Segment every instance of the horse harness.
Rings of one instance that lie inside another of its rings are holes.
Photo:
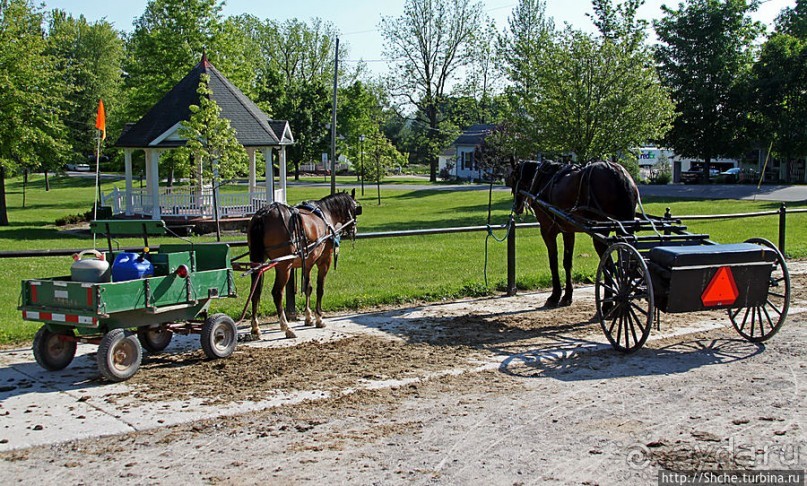
[[[285,218],[283,221],[291,240],[266,248],[266,252],[287,247],[293,247],[297,250],[287,257],[300,258],[303,275],[305,274],[307,258],[311,251],[328,240],[332,240],[334,247],[334,269],[337,266],[342,230],[351,224],[355,223],[355,219],[351,218],[338,230],[334,227],[320,207],[311,202],[305,202],[292,207],[278,202],[272,202],[270,210],[275,209],[279,211],[283,208],[287,209],[290,214],[287,225]],[[326,226],[327,233],[313,242],[309,242],[303,226],[300,210],[306,211],[320,218]],[[279,257],[286,260],[286,257]]]

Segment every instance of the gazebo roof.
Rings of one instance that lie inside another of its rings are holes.
[[[287,120],[272,120],[253,102],[219,72],[203,55],[201,61],[170,91],[135,124],[127,126],[114,145],[123,148],[173,148],[184,145],[185,141],[176,134],[181,122],[188,120],[191,115],[190,106],[199,104],[198,87],[202,73],[210,76],[209,86],[212,92],[211,97],[221,109],[221,116],[229,120],[231,125],[235,130],[238,141],[245,147],[262,147],[288,145],[295,143]]]

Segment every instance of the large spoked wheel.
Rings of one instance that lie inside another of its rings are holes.
[[[735,309],[729,309],[728,314],[733,326],[742,337],[751,342],[763,342],[774,336],[784,324],[789,308],[791,292],[790,278],[784,256],[772,242],[761,238],[752,238],[745,242],[756,244],[770,248],[776,252],[776,257],[769,282],[766,302],[760,306]]]
[[[122,329],[113,329],[104,335],[99,345],[97,353],[97,363],[102,376],[110,381],[119,382],[129,379],[138,371],[142,358],[142,348],[136,335]]]
[[[641,348],[648,338],[653,320],[654,301],[651,277],[645,261],[635,248],[625,243],[616,243],[609,247],[602,256],[597,272],[595,287],[596,308],[601,326],[608,340],[615,349],[624,353],[631,353]]]
[[[141,327],[137,329],[137,336],[139,341],[144,349],[151,353],[160,353],[169,345],[172,339],[173,333],[163,326],[150,326],[146,327]]]
[[[33,352],[36,362],[43,368],[47,370],[54,371],[61,370],[67,367],[75,357],[77,346],[72,329],[61,332],[52,332],[46,326],[42,326],[35,335],[33,343]]]
[[[212,359],[229,357],[234,352],[237,342],[237,328],[233,320],[227,314],[215,314],[207,318],[202,328],[201,337],[201,346],[206,356]]]

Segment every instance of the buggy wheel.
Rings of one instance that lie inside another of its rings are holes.
[[[752,307],[733,309],[728,309],[728,314],[733,326],[742,337],[751,342],[763,342],[774,336],[784,324],[789,308],[791,292],[790,277],[784,257],[775,245],[766,239],[758,238],[752,238],[745,242],[768,247],[776,252],[776,259],[773,264],[772,272],[770,277],[766,301],[763,305]]]
[[[229,357],[234,352],[237,342],[237,328],[233,320],[227,314],[214,314],[206,319],[203,325],[201,335],[201,346],[206,356],[212,359]]]
[[[602,256],[597,272],[595,291],[597,315],[604,333],[614,349],[624,353],[631,353],[641,348],[648,338],[653,321],[654,301],[651,277],[644,259],[635,248],[625,243],[616,243],[609,247]]]
[[[139,369],[142,358],[142,348],[135,334],[121,329],[113,329],[104,335],[99,345],[97,353],[97,363],[102,376],[110,381],[117,382],[126,380],[135,374]]]
[[[74,334],[72,329],[65,330],[60,332],[53,332],[43,325],[37,332],[33,341],[33,352],[36,362],[43,368],[50,371],[57,371],[65,368],[71,363],[75,356],[77,345],[75,340],[73,340]]]
[[[173,333],[163,326],[146,326],[137,329],[137,338],[144,349],[151,353],[160,353],[169,345],[172,339]]]

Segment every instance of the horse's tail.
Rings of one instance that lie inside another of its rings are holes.
[[[265,259],[264,229],[265,229],[264,217],[265,213],[264,211],[259,211],[254,214],[249,223],[247,233],[248,246],[249,250],[250,262],[255,263],[262,263]]]

